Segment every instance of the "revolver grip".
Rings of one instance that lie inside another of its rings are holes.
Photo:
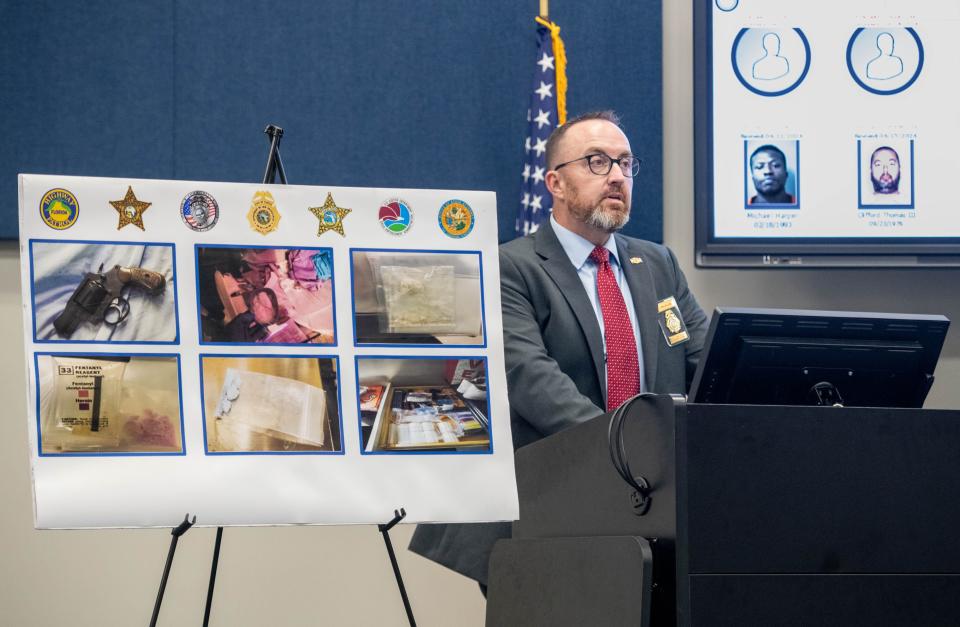
[[[125,278],[124,282],[131,282],[141,287],[150,294],[156,294],[162,292],[165,288],[165,277],[160,273],[138,267],[132,267],[130,268],[122,268],[121,272],[129,273],[127,277],[121,277]]]

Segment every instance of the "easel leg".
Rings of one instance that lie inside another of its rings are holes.
[[[188,514],[184,517],[184,521],[171,531],[172,537],[155,604],[149,627],[155,627],[157,622],[166,586],[179,538],[196,522],[196,515],[191,522]]]
[[[393,547],[389,535],[389,530],[399,522],[407,515],[405,511],[402,507],[399,511],[395,509],[395,516],[389,523],[377,525],[383,537],[395,576],[402,599],[409,623],[412,627],[416,627],[416,623],[413,614],[411,606],[407,595]]]
[[[277,174],[279,176],[281,184],[288,184],[279,150],[279,145],[283,135],[283,129],[272,124],[265,128],[264,133],[268,135],[271,141],[266,168],[263,178],[263,184],[269,184],[274,183]]]
[[[219,556],[223,531],[223,527],[218,527],[217,529],[208,588],[204,617],[203,622],[203,627],[208,627],[213,595],[218,566]]]

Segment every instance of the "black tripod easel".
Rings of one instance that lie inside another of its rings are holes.
[[[389,536],[389,530],[406,517],[405,508],[398,510],[394,510],[394,516],[392,520],[385,524],[379,524],[378,529],[382,535],[391,563],[405,609],[409,623],[411,627],[416,627],[416,623],[408,597],[405,588],[393,548],[392,542]]]
[[[288,184],[279,150],[279,145],[283,135],[283,129],[270,123],[263,132],[270,138],[270,145],[267,163],[263,178],[262,184],[274,184],[278,175],[281,184]],[[406,515],[405,509],[394,510],[394,517],[389,523],[377,525],[379,530],[383,537],[405,609],[409,623],[413,627],[417,627],[412,611],[389,535],[389,530],[402,520]],[[217,572],[223,532],[223,527],[218,527],[216,535],[203,622],[203,627],[208,627]],[[175,545],[177,536],[175,536],[161,588],[161,596]],[[159,611],[160,598],[158,598],[155,614]]]
[[[279,145],[283,135],[283,129],[275,125],[271,124],[265,128],[264,132],[270,139],[270,145],[267,163],[262,182],[264,184],[272,184],[276,182],[276,176],[279,174],[280,184],[288,184],[279,150]]]
[[[171,531],[172,536],[161,580],[150,623],[150,627],[155,627],[157,622],[167,582],[176,550],[179,538],[196,523],[196,515],[191,522],[189,513],[184,516],[184,521]]]

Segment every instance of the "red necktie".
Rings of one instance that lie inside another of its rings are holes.
[[[638,352],[632,326],[621,290],[618,285],[609,261],[609,250],[598,246],[591,252],[590,257],[598,267],[597,278],[597,288],[604,325],[604,333],[606,349],[607,397],[607,410],[611,411],[617,408],[627,399],[640,392]]]

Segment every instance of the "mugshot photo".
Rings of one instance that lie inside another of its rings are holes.
[[[744,196],[745,208],[800,208],[799,180],[800,165],[799,160],[800,151],[799,140],[745,140],[744,145]]]
[[[883,208],[914,208],[914,139],[859,139],[857,143],[859,200],[858,205],[860,209]]]

